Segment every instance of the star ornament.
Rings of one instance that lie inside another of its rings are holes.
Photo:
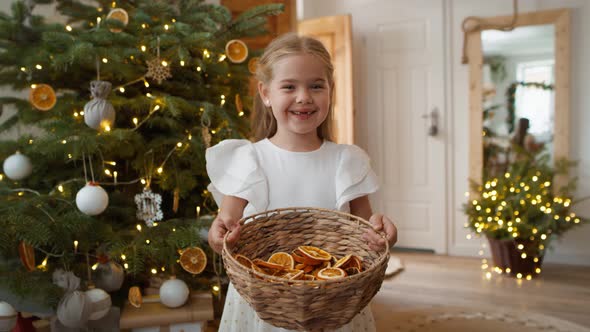
[[[153,59],[146,61],[147,66],[148,70],[145,76],[154,79],[159,85],[162,81],[172,77],[171,72],[169,66],[164,66],[160,58],[153,58]]]

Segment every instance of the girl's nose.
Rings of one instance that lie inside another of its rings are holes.
[[[314,101],[313,100],[309,91],[307,90],[309,89],[301,89],[298,93],[296,102],[299,104],[310,104]]]

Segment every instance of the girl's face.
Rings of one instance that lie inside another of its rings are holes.
[[[330,103],[330,93],[331,87],[327,77],[325,65],[317,58],[310,54],[299,54],[285,57],[276,62],[273,68],[273,79],[267,84],[259,83],[259,91],[264,104],[271,107],[273,114],[277,121],[277,135],[317,135],[317,128],[325,121],[329,111]]]

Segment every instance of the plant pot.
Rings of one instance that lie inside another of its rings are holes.
[[[488,237],[493,262],[495,266],[501,268],[504,272],[508,268],[510,269],[508,275],[515,276],[520,273],[524,277],[531,275],[531,277],[537,276],[536,269],[541,267],[543,259],[543,254],[539,255],[537,263],[534,260],[536,251],[534,249],[538,244],[529,241],[517,240],[501,240]],[[524,244],[524,248],[520,250],[516,247],[520,244]],[[521,257],[522,253],[527,253],[526,259]]]

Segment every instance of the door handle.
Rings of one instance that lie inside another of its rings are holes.
[[[429,119],[430,123],[428,131],[428,135],[431,136],[436,136],[438,133],[438,108],[434,107],[430,113],[422,115],[423,120],[424,119]]]

